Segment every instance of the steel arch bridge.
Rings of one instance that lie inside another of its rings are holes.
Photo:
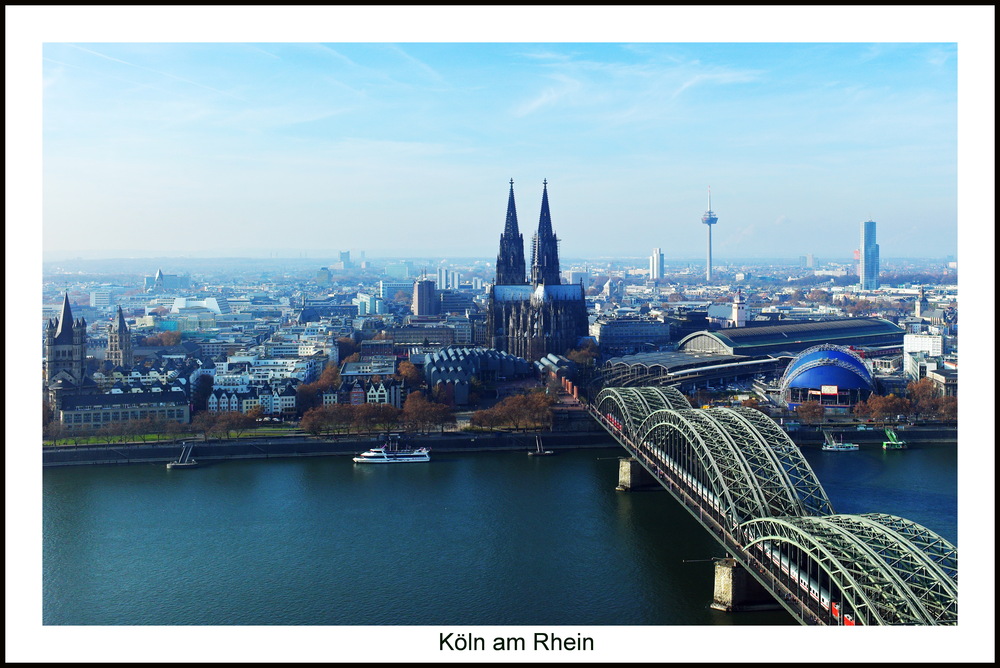
[[[774,421],[758,411],[745,408],[694,409],[675,387],[604,388],[589,409],[594,417],[786,608],[803,623],[859,625],[957,624],[957,548],[933,532],[908,520],[884,514],[838,515],[801,451]]]

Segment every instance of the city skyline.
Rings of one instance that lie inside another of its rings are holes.
[[[503,219],[509,178],[526,222],[533,218],[548,178],[553,224],[567,258],[601,254],[639,256],[660,245],[669,259],[703,258],[705,230],[700,223],[710,185],[719,222],[713,241],[715,257],[797,256],[812,253],[848,259],[857,247],[857,224],[871,217],[878,222],[885,255],[895,257],[940,257],[957,254],[957,48],[955,43],[474,43],[142,43],[48,42],[43,49],[43,250],[45,258],[134,256],[148,251],[146,229],[155,228],[158,255],[268,256],[320,248],[365,248],[372,257],[427,253],[447,238],[450,255],[488,255]]]
[[[543,179],[549,181],[553,226],[566,257],[628,257],[646,261],[652,248],[661,247],[668,261],[704,261],[706,189],[711,186],[716,214],[715,255],[721,263],[732,257],[851,259],[862,220],[876,220],[883,258],[955,256],[963,261],[963,301],[976,305],[990,283],[977,280],[993,267],[994,10],[989,7],[573,7],[240,7],[62,7],[7,7],[8,173],[8,313],[37,312],[37,293],[18,289],[40,275],[40,259],[142,255],[151,258],[248,254],[243,238],[260,240],[254,258],[362,248],[372,257],[434,257],[433,247],[387,249],[344,235],[360,231],[379,241],[392,235],[375,231],[400,221],[427,234],[399,233],[398,241],[464,245],[444,255],[490,259],[502,228],[508,181],[512,177],[523,230],[535,229]],[[12,623],[12,657],[133,660],[155,645],[166,657],[232,658],[233,648],[213,641],[218,629],[191,627],[192,642],[163,644],[155,629],[40,629],[40,507],[17,513],[13,503],[7,522],[22,547],[10,555],[20,577],[7,596],[23,611]],[[174,41],[224,60],[234,54],[273,66],[308,53],[338,71],[304,67],[301,71],[359,106],[337,105],[332,93],[298,100],[273,84],[292,68],[223,77],[167,52]],[[842,648],[847,658],[869,659],[887,651],[955,660],[954,647],[977,654],[990,647],[990,613],[975,599],[966,602],[959,642],[905,646],[873,637],[853,639]],[[455,39],[470,40],[520,66],[517,81],[503,81],[514,67],[500,67],[491,84],[509,91],[507,102],[494,108],[457,93],[474,89],[475,78],[454,66]],[[309,641],[256,643],[276,637],[255,629],[235,655],[326,658],[348,638],[379,639],[384,629],[326,629]],[[658,655],[664,637],[677,642],[677,657],[698,656],[691,640],[714,641],[718,630],[688,627],[681,630],[610,629],[603,634],[638,654]],[[983,570],[991,534],[975,531],[974,481],[991,468],[963,458],[962,537],[966,567]],[[903,76],[882,66],[891,56],[943,55],[951,84],[923,90],[917,69]],[[745,658],[769,658],[774,636],[794,648],[810,649],[780,629],[746,628]],[[963,345],[991,350],[993,331],[978,308],[963,311]],[[733,53],[756,45],[727,42],[813,40],[813,44],[780,44],[798,57],[737,58]],[[962,407],[965,415],[986,414],[990,390],[972,373]],[[852,54],[854,70],[809,71],[805,54]],[[411,659],[426,630],[395,628],[397,658]],[[789,105],[777,108],[785,124],[768,130],[757,120],[774,109],[762,92],[769,84]],[[425,125],[404,123],[427,109],[454,124],[424,135]],[[8,380],[38,372],[34,358],[11,355]],[[10,448],[10,471],[36,470],[31,449]],[[309,222],[309,244],[290,245],[288,228]],[[40,494],[36,475],[11,487],[31,499]],[[37,441],[35,426],[17,425],[11,443]],[[352,136],[323,134],[340,118],[359,130]],[[403,137],[360,131],[390,119]],[[628,153],[597,149],[597,136],[613,136]],[[344,166],[317,174],[296,169],[321,165],[332,155]],[[34,415],[38,403],[16,396],[16,411]],[[439,98],[416,97],[412,89],[429,81]],[[834,183],[822,175],[845,165],[857,167]],[[197,121],[211,121],[217,131],[201,143]],[[944,155],[931,172],[916,171],[929,155]],[[709,110],[728,107],[728,126],[712,120]],[[310,151],[297,156],[280,148],[308,144]],[[803,100],[815,103],[809,115],[794,114]],[[640,61],[637,47],[664,47]],[[878,77],[863,81],[847,76],[864,69]],[[109,129],[100,124],[112,112],[122,122]],[[485,143],[491,134],[509,142],[498,149]],[[250,166],[235,185],[222,178]],[[402,213],[385,208],[394,200],[410,208]],[[551,142],[538,140],[534,128],[550,131]],[[74,87],[93,87],[95,97],[82,97]],[[565,136],[551,135],[562,119],[568,125]],[[745,94],[735,102],[722,94],[731,89]],[[269,196],[284,204],[276,210],[265,205]],[[773,72],[798,85],[781,87]],[[665,108],[672,125],[656,122]],[[453,107],[469,119],[445,115]],[[805,186],[791,177],[812,176]]]

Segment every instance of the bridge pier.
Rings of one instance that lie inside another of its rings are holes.
[[[634,457],[623,457],[619,459],[620,463],[619,470],[619,483],[615,490],[622,491],[661,488],[659,483]]]
[[[730,556],[717,561],[715,567],[714,590],[712,609],[728,612],[750,611],[779,609],[780,605],[775,600],[772,594],[759,583],[741,564]]]

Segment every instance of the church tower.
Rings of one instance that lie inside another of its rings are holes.
[[[62,379],[79,386],[85,378],[86,360],[86,322],[82,317],[74,322],[67,293],[65,293],[60,315],[57,320],[49,319],[46,331],[45,358],[45,378],[47,385]]]
[[[918,318],[924,317],[929,310],[929,302],[926,296],[923,286],[920,285],[918,297],[915,304],[914,316]]]
[[[523,235],[519,231],[513,189],[513,179],[511,179],[506,218],[505,229],[500,238],[500,245],[497,259],[495,285],[526,285],[526,269],[524,251]]]
[[[61,407],[63,396],[95,393],[100,390],[87,373],[87,345],[86,322],[83,318],[73,319],[67,292],[65,293],[59,318],[55,320],[50,319],[47,324],[45,336],[45,362],[44,369],[45,391],[50,405],[57,410]]]
[[[733,300],[732,309],[731,327],[746,327],[746,299],[742,294],[742,290],[739,288]]]
[[[546,285],[557,285],[561,284],[558,255],[558,240],[552,229],[547,193],[547,180],[543,180],[543,193],[538,230],[533,239],[532,252],[531,282],[533,286]]]
[[[117,310],[117,316],[115,322],[107,327],[108,343],[106,357],[109,362],[127,369],[131,368],[134,361],[133,357],[131,336],[120,305]]]
[[[497,267],[497,282],[489,287],[486,328],[491,347],[534,362],[549,354],[563,355],[578,344],[579,338],[587,335],[588,323],[583,284],[561,284],[558,255],[558,241],[552,229],[547,194],[547,181],[544,181],[541,213],[538,230],[533,239],[530,284],[525,279],[523,253],[518,257],[521,241],[513,211],[512,184],[508,210],[507,227],[502,237]]]

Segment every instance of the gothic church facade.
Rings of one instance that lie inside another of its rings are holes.
[[[558,254],[558,239],[553,232],[547,194],[547,181],[543,181],[543,193],[538,229],[532,240],[530,274],[525,262],[523,236],[519,231],[511,179],[505,228],[500,240],[495,282],[489,289],[487,312],[487,328],[491,347],[534,362],[551,353],[564,355],[589,333],[585,296],[582,284],[561,284]]]

